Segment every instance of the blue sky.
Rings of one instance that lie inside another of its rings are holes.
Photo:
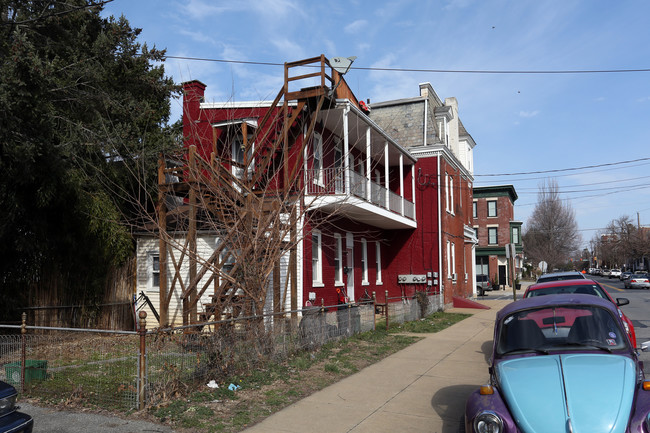
[[[548,176],[554,176],[576,213],[584,243],[615,218],[625,215],[650,226],[650,158],[650,129],[650,72],[604,73],[518,73],[407,72],[365,69],[378,68],[448,71],[594,71],[650,68],[650,1],[642,0],[401,0],[393,1],[361,0],[331,1],[265,0],[116,0],[106,5],[104,15],[124,15],[134,27],[143,28],[139,42],[166,49],[169,56],[253,62],[281,63],[317,56],[357,56],[353,69],[345,77],[357,97],[377,102],[419,95],[418,83],[430,82],[440,98],[457,97],[462,122],[477,143],[474,156],[476,185],[513,184],[519,194],[514,218],[526,222],[536,203],[538,186]],[[274,99],[282,84],[284,70],[279,66],[169,59],[165,64],[167,74],[178,83],[196,78],[206,84],[207,101]],[[526,173],[624,162],[634,162],[590,169],[509,176],[485,176],[497,174]],[[174,102],[174,118],[180,117],[180,101]]]

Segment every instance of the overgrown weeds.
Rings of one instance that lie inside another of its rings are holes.
[[[467,317],[467,315],[438,312],[418,321],[391,325],[388,332],[384,329],[358,334],[349,338],[330,342],[311,352],[299,352],[283,362],[269,362],[250,372],[228,378],[215,389],[210,389],[204,384],[198,385],[181,404],[173,401],[150,408],[149,412],[162,422],[172,425],[176,428],[191,427],[193,431],[210,433],[215,432],[234,433],[256,423],[287,406],[412,344],[422,338],[409,333],[430,333],[437,332]],[[241,387],[235,391],[227,391],[230,384]]]

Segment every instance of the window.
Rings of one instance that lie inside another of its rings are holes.
[[[378,284],[382,284],[382,278],[381,257],[381,246],[380,242],[375,242],[375,246],[376,256],[375,254],[376,262],[376,283]]]
[[[513,227],[512,230],[512,238],[511,242],[517,244],[521,243],[520,242],[520,228],[518,227]]]
[[[160,263],[158,254],[150,254],[150,288],[158,288],[160,284]]]
[[[473,205],[472,214],[474,219],[478,218],[477,211],[478,206],[476,205],[478,204],[477,201],[473,201]]]
[[[313,285],[317,285],[322,286],[322,237],[320,232],[314,231],[312,234],[312,277]]]
[[[445,210],[449,211],[449,199],[448,192],[449,182],[448,175],[449,174],[445,173]]]
[[[498,243],[498,227],[488,227],[488,244],[493,245],[499,244]]]
[[[451,267],[452,277],[455,281],[456,277],[456,262],[455,247],[455,243],[451,243]]]
[[[322,136],[318,133],[315,132],[313,142],[313,172],[314,183],[321,185],[323,185],[323,143]]]
[[[342,256],[343,258],[342,249],[342,239],[340,234],[334,234],[335,244],[335,255],[334,260],[335,278],[335,285],[343,285],[343,269]]]
[[[490,217],[496,217],[497,215],[497,201],[495,200],[489,200],[491,201],[487,201],[487,208],[488,212],[487,216]]]
[[[250,178],[254,169],[254,159],[252,156],[254,152],[254,143],[250,143],[253,137],[252,133],[247,134],[247,138],[248,152],[245,148],[243,139],[243,135],[240,133],[233,138],[231,145],[232,165],[232,174],[239,179],[243,179],[245,169],[249,170],[247,176]]]
[[[362,280],[362,284],[369,285],[368,276],[368,260],[367,247],[367,243],[366,239],[362,238],[361,241],[361,258]]]
[[[454,183],[453,176],[450,176],[450,209],[449,209],[452,214],[454,214]]]

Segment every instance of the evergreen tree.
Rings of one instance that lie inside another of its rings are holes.
[[[100,300],[107,270],[122,263],[132,253],[133,243],[128,222],[138,215],[146,195],[144,176],[156,176],[155,162],[159,153],[177,142],[178,125],[169,128],[170,100],[178,91],[172,80],[164,75],[164,51],[136,43],[140,30],[131,28],[126,18],[101,18],[102,5],[90,1],[0,0],[0,198],[2,209],[0,213],[0,318],[6,319],[9,311],[16,320],[16,308],[26,305],[28,293],[33,290],[56,290],[69,300],[90,302]]]

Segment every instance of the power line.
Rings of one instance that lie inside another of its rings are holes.
[[[498,174],[475,174],[475,177],[489,177],[506,176],[525,175],[534,174],[553,173],[570,171],[574,171],[592,168],[596,168],[626,164],[642,161],[646,161],[650,160],[650,157],[649,157],[632,160],[609,163],[577,167],[561,169],[546,170],[525,172],[504,173]]]
[[[358,70],[377,71],[402,72],[435,73],[456,73],[479,74],[582,74],[605,73],[627,73],[650,72],[650,68],[634,68],[591,70],[476,70],[432,69],[410,68],[363,67],[356,67],[352,66],[350,69]],[[272,66],[284,66],[284,63],[235,60],[193,57],[187,56],[177,56],[167,55],[167,59],[213,62],[224,63]],[[305,67],[320,67],[312,65],[305,65]]]

